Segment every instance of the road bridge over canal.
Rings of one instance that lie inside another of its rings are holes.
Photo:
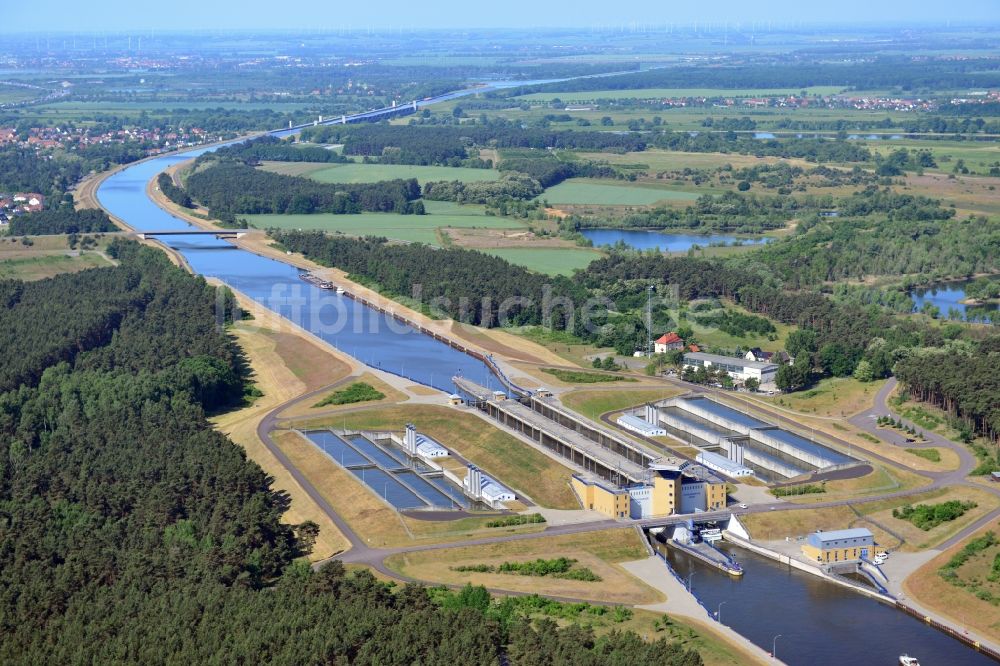
[[[136,236],[144,240],[149,237],[168,236],[193,236],[197,235],[204,236],[214,236],[218,238],[240,238],[252,232],[252,229],[227,229],[203,230],[192,228],[181,230],[140,231],[134,232]]]

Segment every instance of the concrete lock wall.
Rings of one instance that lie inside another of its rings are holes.
[[[659,422],[681,431],[686,432],[710,444],[721,446],[724,436],[717,432],[707,429],[698,427],[688,422],[679,420],[664,410],[660,410],[660,415]]]
[[[752,429],[748,426],[722,417],[700,407],[697,400],[691,401],[680,399],[672,399],[673,405],[691,413],[709,422],[741,434],[748,435],[752,434]]]
[[[802,474],[803,470],[784,464],[773,458],[760,455],[753,448],[745,447],[743,452],[744,454],[744,461],[751,463],[761,468],[766,469],[787,478],[791,478]]]
[[[756,440],[789,456],[803,461],[816,468],[823,468],[830,465],[831,461],[822,456],[795,447],[768,435],[768,430],[777,430],[780,428],[776,428],[751,430],[751,437]]]

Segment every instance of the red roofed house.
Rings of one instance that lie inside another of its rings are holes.
[[[654,342],[654,352],[658,354],[665,353],[670,350],[678,350],[683,348],[684,344],[682,339],[674,332],[668,332]]]

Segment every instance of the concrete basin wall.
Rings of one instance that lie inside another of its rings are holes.
[[[829,466],[834,463],[829,459],[798,448],[768,435],[768,429],[756,429],[750,431],[750,436],[754,439],[762,443],[791,457],[796,458],[812,466],[821,469]]]

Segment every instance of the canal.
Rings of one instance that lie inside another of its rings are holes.
[[[484,386],[500,389],[499,381],[484,363],[361,303],[328,290],[321,290],[299,279],[297,267],[260,256],[210,236],[179,236],[164,237],[163,242],[181,253],[196,273],[218,279],[367,365],[388,371],[449,392],[455,391],[450,377],[460,374]],[[167,156],[135,164],[107,178],[96,193],[102,206],[136,230],[181,230],[194,227],[161,209],[146,196],[146,184],[158,173],[175,164],[204,153],[206,148]]]
[[[713,615],[721,605],[722,622],[770,653],[775,643],[778,658],[793,666],[820,666],[850,664],[892,666],[902,653],[917,657],[923,666],[971,666],[993,664],[992,660],[939,631],[900,611],[861,594],[806,573],[795,570],[752,552],[726,544],[720,544],[743,565],[744,576],[736,578],[673,549],[667,549],[669,563],[685,581],[692,573],[691,590]]]

